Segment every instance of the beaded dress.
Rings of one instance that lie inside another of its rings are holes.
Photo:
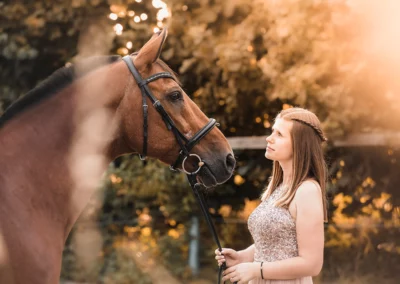
[[[296,225],[294,220],[287,209],[273,206],[275,202],[283,193],[283,187],[277,187],[269,198],[261,202],[259,206],[250,214],[248,221],[248,227],[254,241],[255,249],[254,262],[271,262],[281,260],[298,256],[298,252],[296,232]],[[312,276],[305,277],[287,280],[274,280],[258,278],[250,281],[249,284],[313,284]]]

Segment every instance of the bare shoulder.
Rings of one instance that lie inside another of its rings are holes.
[[[310,226],[320,224],[321,222],[323,223],[324,216],[323,209],[323,202],[321,188],[317,182],[308,180],[303,182],[298,188],[295,195],[294,200],[297,213],[297,223],[300,228],[304,222]]]
[[[302,182],[298,188],[295,195],[294,200],[302,202],[316,200],[321,200],[322,194],[320,185],[315,181],[309,180],[305,180],[307,181]]]

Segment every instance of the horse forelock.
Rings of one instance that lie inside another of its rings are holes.
[[[88,58],[71,65],[63,67],[57,70],[22,97],[12,104],[4,113],[0,118],[0,128],[19,114],[33,106],[55,95],[65,88],[73,83],[76,79],[80,78],[93,71],[99,68],[114,63],[122,57],[113,55],[115,56],[99,56]]]

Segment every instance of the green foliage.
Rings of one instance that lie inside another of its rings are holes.
[[[195,200],[184,175],[171,172],[168,168],[160,162],[152,160],[148,161],[146,166],[135,156],[127,156],[120,159],[120,164],[116,167],[111,165],[108,175],[105,180],[105,201],[104,208],[110,208],[110,212],[114,212],[118,214],[115,218],[121,220],[129,220],[133,214],[141,214],[144,208],[149,208],[151,214],[153,209],[157,211],[155,217],[160,213],[165,217],[173,219],[179,222],[186,221],[184,217],[191,213],[195,204]],[[117,212],[121,210],[126,207],[130,208],[130,212]],[[108,215],[107,209],[103,212]],[[179,203],[179,206],[174,206]]]
[[[76,257],[73,250],[67,249],[64,252],[63,263],[62,265],[61,278],[77,281],[98,283],[107,284],[115,283],[128,284],[133,283],[144,284],[148,284],[152,283],[148,275],[144,274],[137,266],[131,255],[133,253],[125,249],[112,247],[106,257],[98,257],[97,260],[88,267],[87,266],[81,267],[77,264],[79,262]]]
[[[154,19],[156,11],[152,7],[150,2],[138,3],[134,1],[88,0],[61,0],[56,2],[48,0],[44,1],[12,1],[0,3],[0,61],[2,65],[8,67],[0,69],[0,116],[11,103],[53,72],[75,58],[85,45],[90,45],[94,40],[90,37],[100,37],[100,42],[90,48],[90,54],[84,54],[86,56],[99,54],[96,49],[106,45],[104,34],[111,34],[111,41],[116,40],[107,52],[116,53],[122,37],[117,38],[113,30],[115,22],[107,18],[111,8],[118,10],[121,5],[128,5],[139,14],[145,12],[149,14],[149,21]],[[130,40],[134,40],[134,48],[138,49],[151,35],[151,31],[146,24],[137,25],[123,36],[129,36]],[[105,30],[99,31],[95,29],[96,25],[107,26]],[[126,18],[126,23],[128,27],[128,19]]]
[[[190,82],[190,88],[197,102],[219,119],[226,133],[233,135],[252,135],[265,133],[262,121],[271,123],[272,119],[284,103],[304,106],[314,111],[322,118],[324,126],[332,138],[338,137],[350,131],[366,131],[377,128],[398,129],[393,120],[398,120],[399,101],[393,96],[384,96],[388,88],[397,91],[398,87],[391,78],[390,69],[384,63],[375,61],[364,52],[365,46],[366,19],[345,5],[344,1],[247,1],[243,0],[231,1],[191,1],[189,4],[182,0],[169,1],[174,8],[170,34],[178,35],[176,40],[170,40],[171,49],[177,51],[169,51],[174,57],[166,56],[168,62],[176,63],[185,82]],[[257,123],[248,124],[258,117],[263,118]],[[361,31],[351,28],[355,26],[365,30]],[[186,10],[178,9],[184,5],[188,6]],[[374,80],[364,80],[373,76]]]
[[[158,248],[161,256],[163,260],[163,264],[175,275],[181,278],[187,279],[191,274],[191,272],[187,264],[188,258],[188,240],[182,235],[177,238],[172,237],[168,235],[164,235],[158,239]]]

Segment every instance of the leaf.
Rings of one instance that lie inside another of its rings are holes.
[[[39,18],[34,15],[32,15],[28,17],[24,22],[29,28],[38,29],[43,28],[45,24],[45,20],[43,18]]]
[[[180,68],[179,69],[179,73],[183,74],[184,73],[190,68],[191,68],[194,63],[198,61],[197,60],[196,58],[192,58],[184,60]]]
[[[199,15],[198,20],[199,21],[203,23],[209,24],[214,22],[216,21],[218,16],[218,12],[213,9],[209,9],[205,10],[202,10]]]
[[[174,50],[173,48],[169,48],[168,50],[162,52],[162,56],[164,60],[165,59],[167,61],[171,59],[172,59],[172,58],[174,55]]]

